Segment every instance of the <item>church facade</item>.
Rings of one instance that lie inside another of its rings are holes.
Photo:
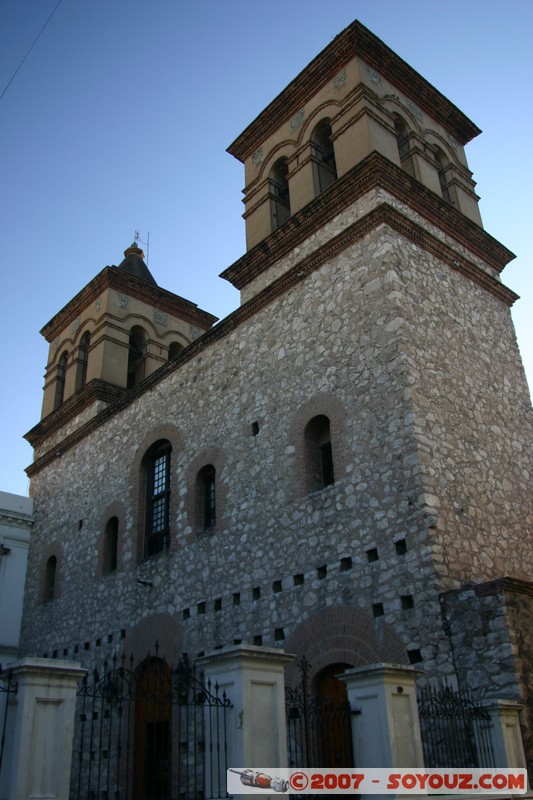
[[[315,686],[343,669],[382,662],[417,665],[427,682],[443,680],[522,703],[524,742],[533,759],[533,592],[532,409],[509,310],[517,298],[499,276],[513,254],[483,230],[475,187],[463,148],[480,131],[465,115],[357,21],[327,46],[228,148],[244,166],[247,253],[221,275],[241,291],[241,306],[222,321],[157,284],[134,242],[118,267],[106,267],[42,329],[50,345],[41,421],[26,435],[36,453],[29,469],[34,512],[20,653],[76,660],[88,668],[124,648],[142,658],[158,639],[171,659],[186,651],[192,659],[238,644],[275,647],[309,659]]]

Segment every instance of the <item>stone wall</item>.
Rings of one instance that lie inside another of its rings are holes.
[[[445,593],[441,597],[443,615],[448,623],[458,677],[463,688],[472,688],[479,696],[494,697],[516,701],[524,705],[522,716],[525,751],[529,765],[533,764],[533,642],[531,634],[533,627],[533,583],[508,579],[495,581]]]

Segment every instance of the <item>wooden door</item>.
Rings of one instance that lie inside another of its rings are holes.
[[[134,800],[170,800],[171,729],[171,694],[170,671],[168,667],[160,658],[149,658],[139,668],[136,685],[134,770]]]
[[[317,676],[315,683],[317,710],[317,734],[319,741],[320,764],[315,766],[338,768],[353,768],[353,755],[351,721],[346,685],[336,677],[350,666],[346,664],[334,664],[327,667]]]

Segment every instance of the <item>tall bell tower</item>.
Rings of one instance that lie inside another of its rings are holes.
[[[531,403],[510,314],[517,295],[503,284],[499,275],[514,255],[483,229],[475,186],[463,147],[481,131],[456,106],[356,20],[338,35],[267,107],[227,149],[245,166],[244,212],[248,251],[221,275],[241,291],[242,303],[265,301],[312,279],[343,287],[336,304],[309,305],[308,315],[322,315],[322,329],[332,331],[328,344],[332,354],[331,371],[340,363],[353,376],[350,393],[356,418],[367,404],[374,412],[397,401],[395,417],[374,441],[394,442],[394,431],[409,432],[416,450],[412,457],[398,451],[396,464],[406,462],[399,486],[416,479],[418,497],[396,521],[398,535],[412,523],[415,505],[422,509],[422,537],[428,540],[440,590],[452,590],[468,581],[490,581],[506,575],[527,579],[530,574],[523,566],[533,558],[533,512],[527,476],[533,474]],[[383,397],[364,374],[363,365],[388,388]],[[349,322],[336,323],[348,304],[352,307]],[[367,421],[361,417],[355,426],[358,432]]]

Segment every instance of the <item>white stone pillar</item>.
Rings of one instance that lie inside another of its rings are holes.
[[[9,788],[8,797],[12,800],[26,800],[37,797],[45,797],[51,800],[68,800],[77,685],[86,671],[77,663],[39,658],[27,658],[12,665],[13,677],[17,682],[16,710],[10,759]]]
[[[349,701],[352,711],[352,724],[354,755],[354,763],[357,768],[423,767],[424,763],[418,715],[415,682],[420,671],[411,666],[381,663],[347,670],[338,678],[346,683]]]
[[[520,703],[507,700],[487,700],[482,703],[490,715],[490,728],[495,767],[501,768],[527,768],[520,723],[520,714],[522,707]]]
[[[276,648],[252,646],[236,646],[223,651],[218,651],[201,659],[197,663],[204,671],[206,679],[219,686],[219,694],[225,691],[232,704],[226,719],[227,768],[264,768],[287,767],[287,757],[284,684],[284,668],[294,657]],[[218,785],[217,770],[210,770],[209,765],[206,770],[206,797],[224,796],[226,773],[222,777],[224,784]]]

